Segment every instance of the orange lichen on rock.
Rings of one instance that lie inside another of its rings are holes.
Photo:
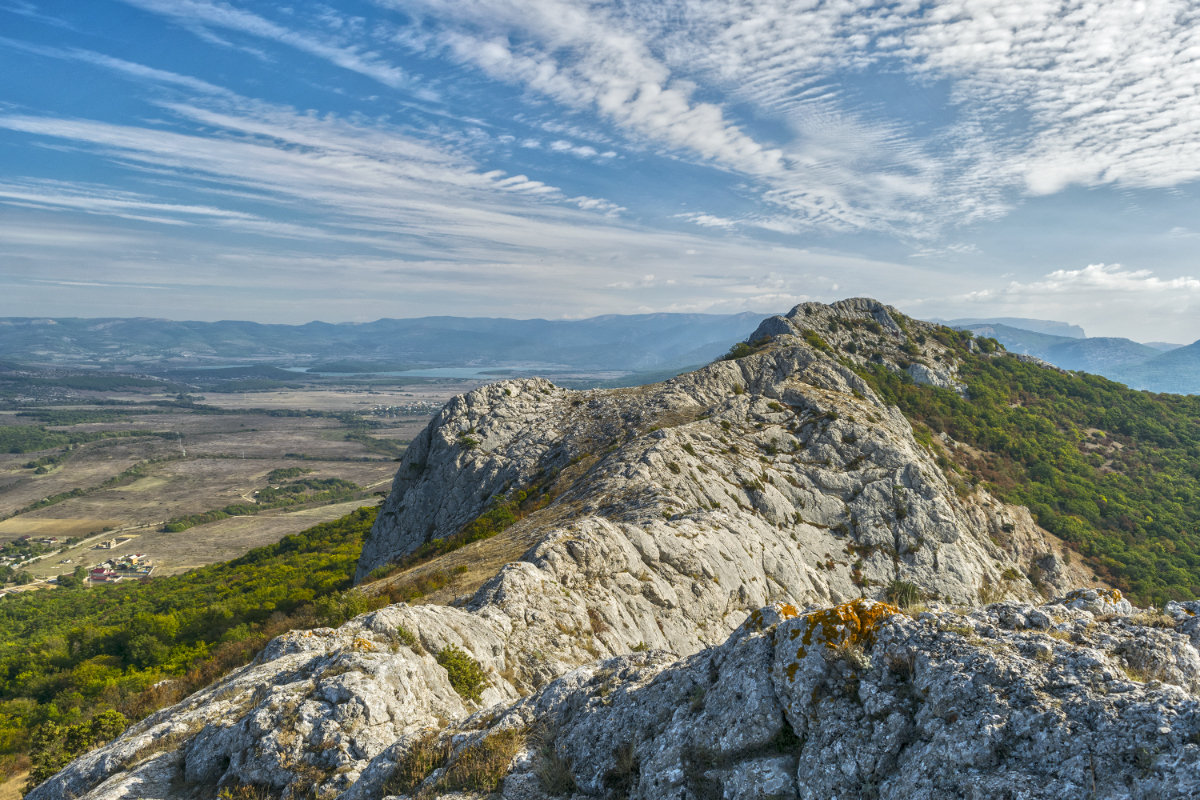
[[[815,642],[831,647],[849,644],[869,643],[873,638],[875,629],[882,620],[901,613],[899,608],[889,604],[860,598],[853,601],[807,615],[801,627],[793,628],[790,633],[792,638],[801,637],[801,645],[797,651],[797,659],[805,658],[808,648]]]
[[[1064,598],[1067,603],[1077,600],[1086,599],[1091,595],[1100,600],[1115,604],[1120,602],[1124,599],[1122,593],[1117,589],[1093,589],[1084,588],[1073,590],[1067,593]]]
[[[799,616],[799,612],[794,605],[786,603],[777,603],[762,609],[757,609],[751,612],[743,624],[756,631],[760,631],[787,619],[791,619]]]

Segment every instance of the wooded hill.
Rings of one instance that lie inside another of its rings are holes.
[[[1077,548],[1103,577],[1133,596],[1136,602],[1163,605],[1167,600],[1200,598],[1200,397],[1140,392],[1095,375],[1062,372],[1008,356],[994,339],[975,339],[971,333],[938,326],[931,334],[954,351],[966,394],[915,383],[910,377],[879,367],[858,369],[884,398],[900,408],[932,447],[944,454],[943,465],[969,483],[982,483],[1005,501],[1027,505],[1039,523]],[[979,451],[977,457],[959,449],[953,459],[936,434],[944,434]]]

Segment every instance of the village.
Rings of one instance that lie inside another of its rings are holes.
[[[62,539],[52,536],[39,537],[27,535],[8,543],[0,552],[0,570],[9,581],[27,585],[9,590],[13,591],[28,588],[45,588],[55,584],[64,585],[81,582],[89,584],[113,583],[124,580],[146,579],[154,572],[155,564],[143,553],[130,553],[112,557],[88,567],[76,565],[73,572],[43,581],[36,581],[26,572],[18,572],[20,568],[37,560],[51,556],[80,542],[77,538]],[[93,546],[91,550],[112,551],[136,537],[119,537],[105,540]],[[72,564],[73,558],[64,558],[57,563],[65,566]]]
[[[41,536],[26,535],[0,545],[0,583],[11,582],[18,569],[44,556],[76,543],[78,539],[71,538],[65,541],[56,536]]]
[[[126,579],[137,579],[148,578],[154,570],[154,564],[142,553],[131,553],[114,557],[89,567],[87,571],[87,581],[91,583],[111,583]],[[119,537],[103,541],[93,546],[93,550],[111,551],[132,540],[134,537]]]
[[[89,569],[87,580],[93,583],[110,583],[126,579],[142,579],[150,577],[155,565],[143,554],[133,553],[110,559]]]

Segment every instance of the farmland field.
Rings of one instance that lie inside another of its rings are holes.
[[[432,380],[405,386],[326,385],[258,391],[213,393],[180,401],[175,396],[128,393],[92,393],[68,403],[8,408],[0,412],[0,425],[19,432],[31,429],[59,446],[0,454],[0,545],[25,537],[57,537],[60,551],[19,566],[42,588],[45,580],[126,552],[144,553],[155,563],[155,575],[170,574],[230,558],[377,501],[388,489],[404,446],[423,429],[434,409],[453,396],[475,387],[479,381]],[[114,551],[98,550],[95,545],[114,536],[126,540]],[[273,502],[259,502],[264,489]]]

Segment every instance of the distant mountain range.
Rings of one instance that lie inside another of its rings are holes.
[[[965,318],[950,320],[933,320],[949,326],[962,329],[969,328],[975,325],[1000,325],[1020,330],[1054,336],[1081,339],[1086,337],[1084,329],[1077,325],[1056,321],[1025,318],[1002,317],[1004,318]]]
[[[243,321],[185,322],[146,318],[0,318],[0,355],[13,362],[56,366],[102,368],[156,373],[182,380],[198,370],[254,366],[257,377],[281,379],[288,373],[258,374],[272,367],[302,367],[329,373],[369,373],[443,367],[508,369],[558,375],[574,372],[635,374],[647,381],[714,360],[753,331],[761,315],[754,313],[725,315],[665,314],[610,315],[578,320],[431,317],[352,323],[263,324]],[[1082,327],[1064,322],[1021,318],[963,318],[942,323],[999,340],[1009,351],[1035,356],[1062,368],[1099,374],[1138,389],[1178,393],[1200,393],[1200,342],[1185,346],[1163,343],[1140,343],[1125,338],[1087,337]]]
[[[562,320],[438,317],[381,320],[365,323],[282,325],[235,321],[183,322],[149,318],[59,319],[0,318],[0,354],[13,361],[62,366],[102,366],[150,370],[266,364],[294,367],[303,366],[338,372],[363,372],[449,366],[527,366],[538,369],[637,372],[685,368],[709,362],[754,330],[762,314],[747,313],[730,315],[682,314],[611,315],[579,320]]]
[[[997,339],[1010,351],[1035,356],[1062,368],[1098,374],[1137,389],[1186,394],[1200,393],[1200,341],[1186,346],[1158,342],[1142,343],[1115,337],[1086,337],[1082,328],[1065,323],[1037,320],[999,318],[971,320],[951,320],[945,324]],[[1055,330],[1068,332],[1060,334],[1049,333]]]

